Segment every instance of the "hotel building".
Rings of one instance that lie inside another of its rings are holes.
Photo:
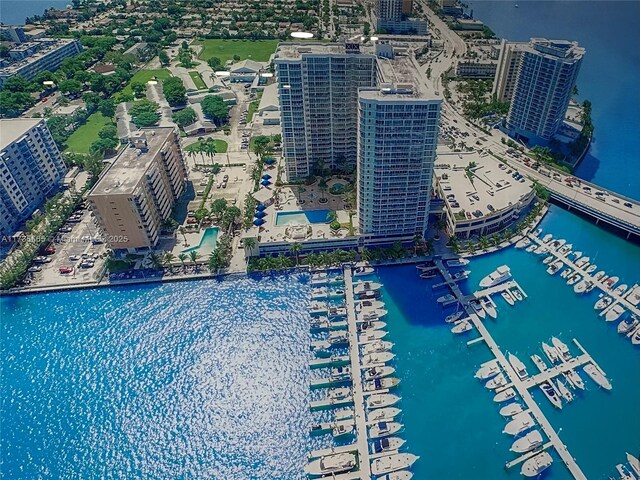
[[[507,129],[512,137],[534,144],[547,144],[557,132],[563,122],[580,68],[585,50],[575,42],[560,40],[549,40],[542,38],[533,38],[523,50],[514,91],[506,124]]]
[[[151,249],[157,244],[163,221],[168,218],[177,200],[183,193],[187,174],[178,132],[172,126],[141,130],[130,138],[131,146],[123,151],[95,185],[88,198],[96,220],[105,236],[105,241],[115,250],[133,251]]]
[[[0,235],[7,236],[14,234],[19,225],[29,217],[59,185],[65,174],[66,170],[62,157],[43,119],[0,119]]]

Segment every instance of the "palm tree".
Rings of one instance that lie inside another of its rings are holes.
[[[256,248],[257,244],[257,240],[252,237],[248,237],[243,239],[243,243],[245,250],[245,256],[251,256],[251,254],[254,248]],[[249,255],[246,254],[248,253]]]
[[[318,188],[320,189],[321,195],[321,200],[326,200],[326,199],[325,195],[328,189],[328,185],[326,180],[323,176],[318,183]]]
[[[486,249],[489,245],[489,241],[487,237],[485,236],[481,236],[479,240],[480,247],[483,249]]]
[[[494,246],[498,246],[500,244],[501,240],[501,238],[499,234],[495,233],[491,236],[491,241],[493,242]]]
[[[189,252],[189,258],[191,263],[195,265],[197,261],[201,256],[196,250],[193,250]]]
[[[183,236],[184,242],[184,246],[187,246],[188,244],[186,237],[186,230],[184,226],[180,226],[179,229],[179,233]]]
[[[174,262],[176,258],[171,252],[166,252],[162,258],[162,262],[165,266],[169,266],[170,270],[172,270],[172,262]]]
[[[296,266],[300,265],[299,264],[299,254],[302,250],[302,246],[299,242],[295,242],[290,245],[290,249],[293,255],[294,254],[296,258]]]
[[[163,262],[162,258],[159,254],[155,252],[150,252],[147,258],[147,259],[151,266],[156,269],[159,270],[163,268]]]
[[[182,252],[177,256],[178,260],[181,261],[183,273],[185,270],[185,261],[187,260],[188,256],[186,253]]]

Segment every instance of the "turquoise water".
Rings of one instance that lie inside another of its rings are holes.
[[[328,210],[307,210],[305,211],[283,212],[278,212],[276,218],[276,225],[280,226],[294,223],[299,224],[310,224],[327,223],[327,215],[331,212]]]
[[[202,236],[198,245],[182,250],[182,252],[187,253],[191,252],[191,251],[203,249],[203,250],[212,251],[215,249],[217,241],[219,230],[217,227],[208,227],[204,232]]]

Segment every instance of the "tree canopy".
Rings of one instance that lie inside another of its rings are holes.
[[[163,92],[166,99],[168,103],[172,106],[183,104],[186,102],[186,89],[182,81],[179,77],[169,77],[163,81]]]
[[[178,126],[183,127],[191,124],[196,121],[197,117],[196,112],[192,108],[188,107],[184,109],[177,112],[173,114],[172,119]]]
[[[219,125],[226,122],[228,118],[229,110],[228,106],[221,97],[214,95],[208,95],[202,100],[201,104],[202,110],[205,115]]]

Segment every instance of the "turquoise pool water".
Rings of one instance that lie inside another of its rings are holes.
[[[295,223],[300,224],[310,224],[327,223],[327,216],[330,212],[330,210],[306,210],[308,211],[278,212],[276,215],[276,225],[279,226]]]
[[[198,245],[182,250],[182,252],[187,253],[196,250],[205,250],[210,252],[214,250],[216,246],[219,231],[218,227],[208,227],[204,232],[202,236]]]

